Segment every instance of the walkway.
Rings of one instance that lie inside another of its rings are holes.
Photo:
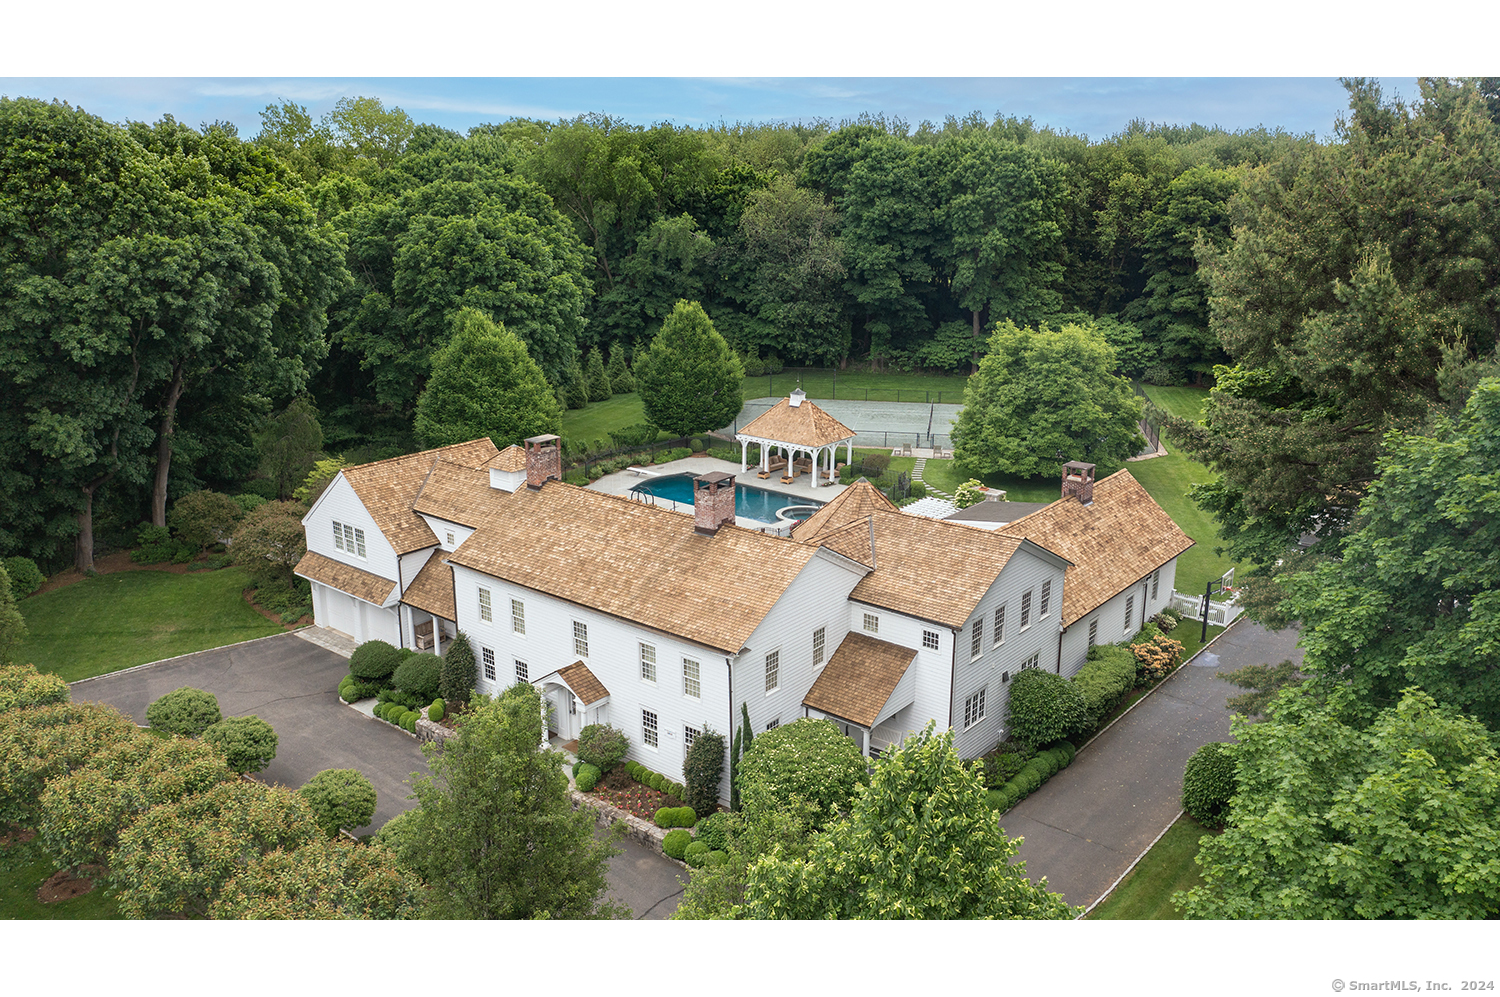
[[[1242,691],[1218,678],[1219,673],[1249,664],[1303,660],[1296,629],[1273,632],[1242,618],[1155,691],[1078,753],[1074,763],[1000,818],[1006,834],[1025,837],[1019,852],[1033,881],[1045,876],[1052,891],[1062,893],[1070,904],[1088,906],[1107,891],[1180,811],[1181,777],[1187,760],[1205,742],[1229,740],[1230,714],[1224,705],[1227,697]]]

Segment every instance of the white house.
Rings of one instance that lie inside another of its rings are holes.
[[[966,758],[982,754],[1004,736],[1008,683],[1020,668],[1042,666],[1070,675],[1081,666],[1089,640],[1116,642],[1167,603],[1177,556],[1192,543],[1124,470],[1094,485],[1092,465],[1070,466],[1062,499],[997,531],[903,514],[865,481],[849,487],[786,538],[735,526],[733,476],[718,472],[696,478],[693,517],[563,483],[556,437],[537,437],[499,453],[487,439],[345,469],[304,518],[309,551],[296,570],[312,582],[317,623],[353,636],[441,652],[445,639],[462,629],[476,650],[478,690],[494,693],[519,680],[534,684],[550,705],[552,733],[568,740],[588,723],[607,722],[627,733],[630,758],[679,780],[686,749],[706,727],[732,738],[745,710],[756,733],[807,715],[832,719],[867,753],[877,753],[933,720],[956,731],[956,747]]]

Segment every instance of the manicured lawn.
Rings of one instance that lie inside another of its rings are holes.
[[[1189,387],[1168,387],[1148,385],[1142,385],[1142,389],[1155,404],[1172,415],[1196,422],[1201,420],[1203,407],[1208,397],[1208,389]]]
[[[185,575],[156,571],[129,571],[97,576],[20,602],[29,632],[16,654],[16,660],[35,664],[39,669],[72,681],[153,661],[282,632],[282,628],[263,618],[240,595],[250,582],[244,571],[236,567]]]
[[[1108,898],[1088,915],[1089,919],[1183,919],[1169,900],[1174,892],[1189,890],[1204,883],[1195,860],[1199,839],[1210,831],[1184,813],[1150,850]]]
[[[785,396],[800,385],[809,398],[961,404],[967,375],[938,375],[854,372],[801,372],[789,370],[780,374],[744,379],[743,395],[747,399]]]
[[[1130,463],[1128,469],[1187,535],[1198,543],[1178,559],[1175,590],[1187,593],[1201,593],[1208,581],[1216,579],[1236,563],[1230,559],[1213,554],[1213,549],[1218,542],[1216,523],[1187,495],[1191,485],[1215,480],[1211,471],[1178,453],[1170,453],[1164,457]]]
[[[576,441],[609,440],[609,432],[646,421],[639,393],[634,392],[623,395],[616,395],[605,401],[592,403],[583,409],[566,410],[562,413],[560,434],[565,440]]]
[[[56,871],[51,862],[42,857],[25,864],[7,855],[10,862],[0,861],[0,920],[111,919],[118,918],[116,901],[97,886],[90,893],[68,900],[45,904],[36,899],[37,889]]]

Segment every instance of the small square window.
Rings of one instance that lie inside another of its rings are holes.
[[[696,698],[701,698],[700,670],[700,663],[693,659],[683,658],[683,691],[684,695]]]
[[[449,547],[455,546],[455,535],[453,531],[446,531],[446,542]]]
[[[659,748],[659,741],[658,718],[654,712],[642,709],[642,734],[644,743],[653,748]]]
[[[863,616],[863,631],[870,633],[878,633],[879,627],[879,620],[877,615],[866,613]]]
[[[1045,617],[1048,615],[1050,600],[1051,584],[1050,580],[1043,582],[1041,593],[1039,608],[1039,617]]]
[[[940,638],[938,633],[930,630],[924,630],[923,635],[923,644],[925,648],[935,650],[939,649],[940,643]]]
[[[529,682],[529,668],[527,662],[516,659],[514,662],[516,678],[518,682],[524,683]]]
[[[1023,631],[1028,628],[1030,624],[1030,618],[1032,598],[1032,591],[1028,591],[1022,595],[1020,614],[1020,627]]]
[[[994,619],[994,625],[993,642],[994,646],[1000,646],[1004,641],[1004,633],[1006,610],[1006,606],[1002,605],[995,610]]]
[[[489,681],[494,681],[496,677],[496,668],[494,652],[490,649],[486,648],[481,648],[481,656],[483,664],[483,670],[484,678]]]
[[[654,646],[646,643],[639,643],[640,676],[643,681],[656,683],[656,654]]]
[[[512,599],[511,604],[512,626],[514,633],[524,635],[526,631],[525,622],[524,603],[520,600]]]
[[[813,638],[813,663],[814,667],[818,667],[824,662],[825,654],[826,628],[819,627],[814,633]]]
[[[489,589],[479,586],[478,591],[479,612],[481,620],[488,622],[492,622],[492,612],[491,593]]]
[[[779,688],[779,651],[772,651],[765,656],[765,688],[767,693],[775,691]]]
[[[573,641],[574,653],[582,657],[587,657],[589,652],[587,624],[577,621],[573,621]]]

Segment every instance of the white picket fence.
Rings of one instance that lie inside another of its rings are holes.
[[[1239,594],[1236,590],[1226,601],[1208,600],[1208,624],[1227,627],[1243,613],[1243,608],[1239,603]],[[1184,617],[1200,621],[1203,619],[1203,609],[1204,597],[1200,594],[1196,595],[1183,593],[1173,590],[1170,605],[1182,613]]]

